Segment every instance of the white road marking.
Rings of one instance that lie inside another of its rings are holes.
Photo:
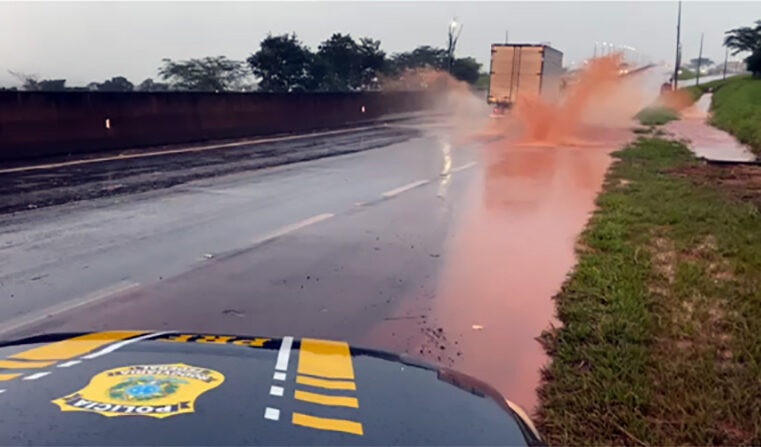
[[[71,360],[66,362],[57,365],[58,368],[67,368],[78,364],[81,363],[81,360]]]
[[[286,379],[286,373],[280,372],[274,372],[273,379],[276,380],[281,381],[285,381]]]
[[[385,198],[389,198],[395,196],[404,192],[420,186],[430,182],[430,180],[419,180],[388,191],[381,194],[381,196]]]
[[[47,371],[45,372],[40,372],[29,375],[24,377],[22,380],[36,380],[51,374],[51,372]]]
[[[296,223],[282,227],[264,235],[253,239],[252,242],[256,245],[285,235],[308,226],[328,219],[335,216],[334,214],[328,213],[317,215]]]
[[[458,167],[452,168],[449,172],[449,173],[453,173],[461,171],[468,169],[477,165],[477,163],[475,162],[470,162],[465,164]]]
[[[265,411],[264,418],[269,420],[278,421],[280,416],[280,410],[275,408],[270,407],[266,407]]]
[[[289,359],[293,340],[293,337],[287,336],[282,338],[281,346],[279,350],[275,368],[277,370],[286,372],[288,368]]]
[[[97,163],[109,161],[120,160],[186,153],[237,147],[249,145],[257,145],[274,142],[278,142],[325,136],[348,133],[370,129],[378,126],[363,126],[354,128],[279,137],[253,139],[230,143],[219,144],[167,150],[154,152],[148,152],[133,154],[122,154],[114,156],[45,164],[28,166],[23,166],[14,168],[0,169],[0,174],[9,173],[49,169],[61,167],[79,165]]]
[[[270,389],[270,395],[276,396],[278,397],[282,397],[284,393],[284,388],[282,387],[273,385]]]
[[[163,331],[161,332],[154,332],[143,335],[135,338],[124,340],[120,342],[112,344],[101,350],[84,356],[81,358],[91,360],[113,352],[127,345],[149,338],[163,335],[176,332],[174,331]]]
[[[4,393],[6,390],[7,389],[0,389],[0,394]]]
[[[110,298],[140,285],[138,282],[123,281],[87,294],[84,298],[71,300],[31,313],[26,316],[12,320],[10,322],[0,325],[0,334],[5,334],[54,316],[77,308],[95,303]]]

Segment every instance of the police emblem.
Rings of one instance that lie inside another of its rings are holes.
[[[107,370],[94,376],[86,387],[74,393],[52,401],[63,411],[81,411],[98,413],[107,416],[128,416],[132,415],[162,418],[184,413],[193,413],[195,400],[202,394],[220,385],[224,380],[224,376],[217,371],[178,363],[179,364],[136,365]]]

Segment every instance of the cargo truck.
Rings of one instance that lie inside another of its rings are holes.
[[[490,80],[488,96],[488,103],[495,105],[495,112],[501,113],[512,106],[520,96],[538,96],[551,101],[559,97],[561,89],[563,69],[562,64],[563,53],[547,45],[541,44],[493,44],[491,48],[491,57]]]

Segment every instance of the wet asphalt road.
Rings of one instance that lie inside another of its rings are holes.
[[[435,295],[437,274],[464,194],[476,168],[474,144],[452,147],[445,130],[433,130],[412,124],[274,144],[275,149],[296,158],[322,151],[341,155],[261,170],[250,170],[254,163],[278,155],[269,147],[253,149],[254,154],[231,150],[203,152],[206,163],[188,161],[195,153],[50,169],[6,176],[4,198],[13,195],[17,203],[33,203],[39,208],[4,215],[0,221],[0,329],[5,337],[52,331],[122,328],[174,328],[199,331],[250,334],[316,336],[362,342],[372,327],[395,313],[395,306],[405,300],[431,300]],[[104,182],[119,182],[125,189],[103,188]],[[58,201],[70,203],[45,207]],[[69,201],[74,197],[90,200]]]
[[[592,211],[613,151],[629,138],[630,132],[594,130],[586,147],[523,146],[506,142],[504,129],[465,140],[442,122],[410,122],[337,135],[316,136],[237,150],[227,149],[138,160],[116,160],[83,167],[90,174],[80,175],[63,168],[32,171],[35,187],[26,187],[21,177],[11,176],[3,197],[37,206],[0,216],[0,337],[9,338],[42,332],[117,329],[177,330],[248,335],[316,337],[345,340],[352,344],[406,353],[455,368],[491,383],[505,395],[529,410],[535,406],[541,366],[548,360],[536,338],[554,322],[553,297],[574,265],[574,243]],[[278,158],[296,163],[254,170],[263,159],[276,165]],[[103,188],[104,182],[116,181],[125,188]],[[55,189],[71,194],[62,200]],[[126,174],[116,173],[115,162]]]

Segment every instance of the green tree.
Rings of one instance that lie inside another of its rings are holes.
[[[18,79],[22,84],[22,90],[27,91],[64,91],[67,89],[65,85],[66,81],[65,79],[48,79],[38,80],[37,76],[19,72],[9,71],[10,74]]]
[[[761,78],[761,20],[757,20],[754,27],[746,27],[736,28],[725,32],[726,36],[724,41],[724,45],[733,50],[731,54],[735,55],[742,52],[751,52],[750,56],[745,58],[747,69],[752,72],[754,77]]]
[[[172,90],[201,91],[211,92],[232,91],[240,89],[248,73],[243,62],[231,60],[224,56],[217,56],[176,62],[169,59],[162,59],[163,66],[159,68],[159,75],[163,81],[168,81]]]
[[[386,72],[388,68],[388,60],[385,52],[380,49],[381,41],[365,37],[360,39],[359,46],[361,65],[361,71],[360,75],[362,86],[365,89],[375,86],[379,74]]]
[[[93,90],[107,92],[128,92],[134,90],[134,85],[128,80],[125,77],[119,76],[118,77],[114,77],[101,83],[92,83],[88,85],[88,89]]]
[[[312,72],[314,65],[314,56],[309,49],[298,40],[295,34],[274,36],[270,34],[261,42],[259,51],[251,55],[247,60],[255,76],[259,78],[259,90],[267,92],[283,92],[306,91],[315,89],[315,79]]]
[[[380,48],[380,41],[362,37],[358,43],[349,35],[335,34],[320,44],[313,73],[319,84],[319,89],[325,91],[351,91],[364,90],[372,87],[378,73],[383,70],[386,62],[385,54]]]
[[[447,66],[447,51],[444,49],[436,48],[429,46],[420,46],[410,52],[399,53],[392,56],[391,61],[391,65],[394,72],[398,73],[406,69],[423,68],[431,68],[437,70],[444,70]]]
[[[476,83],[479,79],[481,64],[471,57],[467,57],[465,58],[458,58],[453,61],[452,68],[452,76],[457,79],[472,85]]]
[[[170,86],[166,83],[156,82],[151,78],[147,78],[138,85],[136,89],[139,91],[150,92],[155,92],[168,91]]]

